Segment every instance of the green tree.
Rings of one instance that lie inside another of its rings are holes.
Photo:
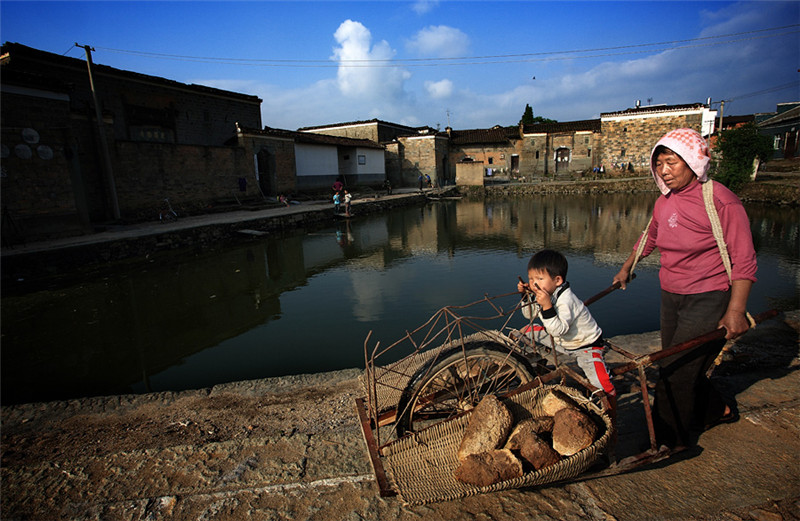
[[[539,116],[534,117],[533,108],[527,103],[522,117],[518,124],[529,125],[535,124],[550,123],[555,123],[558,121],[552,119],[546,118]]]
[[[534,123],[534,116],[532,107],[527,103],[525,109],[519,124],[525,124],[525,125]]]
[[[750,180],[753,167],[754,159],[758,158],[762,162],[767,161],[773,153],[772,140],[767,136],[759,134],[757,126],[753,123],[749,123],[743,126],[719,132],[715,149],[718,159],[713,174],[713,178],[725,185],[733,191],[737,190]]]

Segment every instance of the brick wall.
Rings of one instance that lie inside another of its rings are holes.
[[[236,198],[255,197],[259,192],[255,182],[253,158],[241,147],[217,147],[117,141],[112,147],[112,158],[121,213],[124,219],[155,220],[165,198],[169,198],[172,205],[179,214],[193,213]],[[239,178],[246,178],[246,192],[241,192]]]

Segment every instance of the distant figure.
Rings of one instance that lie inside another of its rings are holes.
[[[340,194],[338,191],[334,194],[333,199],[335,213],[340,213],[340,205],[341,201],[340,198]]]
[[[339,176],[334,183],[332,187],[334,192],[341,192],[344,187],[341,176]]]
[[[386,190],[386,195],[392,195],[392,187],[389,179],[387,178],[384,183],[384,187]]]
[[[344,193],[345,213],[347,217],[351,217],[351,202],[352,196],[349,192],[349,191],[345,189]]]
[[[426,182],[429,188],[432,188],[432,182],[430,176],[426,174]]]
[[[278,199],[280,203],[287,207],[289,206],[289,203],[287,198],[285,195],[281,194]]]
[[[601,175],[605,173],[604,165],[601,164],[599,168],[599,172]]]

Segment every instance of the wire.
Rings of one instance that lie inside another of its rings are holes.
[[[547,61],[594,58],[647,53],[734,43],[744,41],[782,36],[800,32],[796,30],[775,34],[758,34],[771,31],[798,28],[800,24],[791,25],[722,35],[670,41],[600,48],[515,54],[509,54],[446,58],[388,59],[366,59],[340,60],[334,63],[329,60],[263,59],[223,58],[180,55],[100,47],[96,49],[112,52],[164,59],[208,63],[234,64],[252,66],[310,68],[349,67],[395,67],[399,66],[412,67],[474,65]],[[701,42],[756,34],[760,35],[721,41],[673,46],[659,49],[593,54],[586,56],[573,56],[580,53],[597,53],[603,51],[611,51],[670,45],[692,42]]]
[[[796,81],[788,83],[753,92],[736,96],[729,99],[726,101],[730,102],[769,93],[776,92],[790,88],[794,87],[796,88],[800,87],[800,81]]]

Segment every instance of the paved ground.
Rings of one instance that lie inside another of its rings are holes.
[[[584,481],[475,496],[461,500],[411,507],[398,498],[380,498],[355,413],[354,398],[362,396],[358,369],[323,374],[287,377],[230,384],[199,391],[99,398],[7,407],[2,409],[2,519],[140,520],[163,519],[198,520],[361,520],[466,520],[698,520],[703,519],[777,521],[800,520],[800,380],[798,350],[800,310],[764,323],[737,342],[731,356],[715,373],[718,383],[737,398],[742,415],[738,423],[719,426],[703,434],[698,451],[625,474]],[[621,392],[619,458],[634,454],[646,440],[638,394],[632,380],[619,380],[616,385]],[[641,354],[656,349],[657,333],[614,338],[615,343]]]

